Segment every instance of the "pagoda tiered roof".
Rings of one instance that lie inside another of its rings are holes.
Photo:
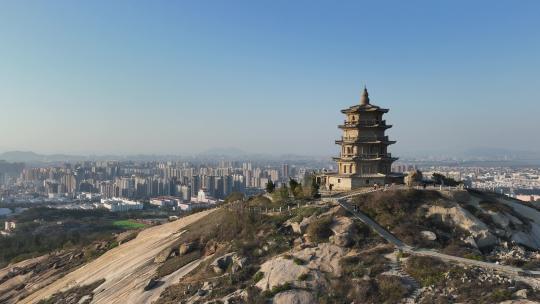
[[[364,90],[361,97],[361,101],[359,105],[355,105],[350,107],[347,109],[340,110],[344,114],[352,113],[369,112],[379,112],[386,113],[390,110],[377,106],[370,103],[369,94],[366,87],[364,87]]]
[[[386,113],[390,110],[388,109],[382,108],[378,106],[370,104],[366,104],[368,105],[355,105],[350,107],[346,109],[340,111],[344,114],[352,113],[369,112],[379,112]]]

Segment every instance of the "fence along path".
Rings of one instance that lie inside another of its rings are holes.
[[[266,207],[252,206],[246,206],[243,201],[239,200],[226,205],[222,207],[230,211],[245,211],[253,213],[266,214],[285,213],[289,213],[293,210],[304,207],[312,206],[317,207],[315,206],[320,206],[318,201],[309,201],[302,203],[298,203],[290,205],[277,207],[270,208]]]

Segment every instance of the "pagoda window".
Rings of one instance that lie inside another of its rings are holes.
[[[349,173],[353,173],[353,165],[351,164],[349,168]]]

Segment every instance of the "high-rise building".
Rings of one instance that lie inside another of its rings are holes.
[[[286,181],[287,180],[289,179],[289,165],[287,164],[283,164],[282,167],[282,180]]]
[[[191,200],[192,194],[192,189],[191,187],[186,185],[182,185],[181,188],[181,197],[183,201],[188,202]]]

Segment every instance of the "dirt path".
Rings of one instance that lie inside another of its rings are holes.
[[[93,303],[145,303],[141,296],[144,288],[158,266],[153,262],[154,258],[159,252],[172,244],[178,237],[182,228],[200,219],[216,209],[195,214],[163,225],[152,227],[142,231],[136,238],[107,252],[100,257],[47,286],[36,291],[19,303],[35,303],[50,296],[55,293],[77,285],[87,285],[104,278],[106,281],[96,289]]]

